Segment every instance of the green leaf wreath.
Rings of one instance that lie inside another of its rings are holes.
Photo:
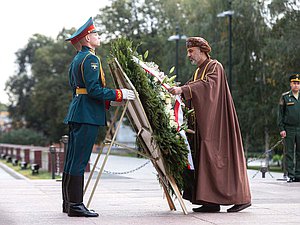
[[[188,150],[183,138],[181,136],[170,122],[170,116],[166,109],[167,105],[162,94],[162,89],[161,85],[154,81],[154,78],[137,65],[132,59],[133,55],[141,59],[143,57],[137,53],[137,46],[133,46],[133,42],[121,37],[113,42],[111,48],[112,57],[117,59],[125,72],[137,90],[145,111],[154,133],[154,137],[162,153],[167,173],[174,177],[179,190],[183,190],[183,173],[187,166],[187,160]],[[148,50],[144,55],[145,59],[148,56]],[[174,80],[174,75],[170,81]]]

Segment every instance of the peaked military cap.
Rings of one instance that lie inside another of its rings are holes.
[[[70,42],[74,45],[78,42],[89,33],[93,33],[97,32],[93,23],[92,17],[90,17],[87,22],[76,31],[76,32],[72,34],[69,38],[65,39],[65,41],[72,41]]]
[[[292,82],[300,82],[300,75],[298,74],[295,74],[291,75],[289,79],[291,83]]]

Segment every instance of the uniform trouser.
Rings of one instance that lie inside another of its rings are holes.
[[[288,177],[295,178],[293,177],[300,178],[300,127],[287,127],[286,130],[286,136],[285,141],[286,153],[285,158],[286,156],[286,166],[288,174]]]
[[[63,204],[63,211],[67,212],[68,202],[77,203],[82,202],[83,198],[83,189],[84,175],[85,169],[90,158],[93,146],[95,142],[98,132],[99,126],[87,124],[71,123],[69,125],[69,131],[68,148],[65,156],[64,167],[63,180],[62,184]]]
[[[95,125],[88,124],[70,123],[69,126],[69,136],[67,154],[65,159],[64,172],[73,176],[80,176],[84,175],[84,172],[91,155],[92,149],[96,139],[98,132],[99,126]]]

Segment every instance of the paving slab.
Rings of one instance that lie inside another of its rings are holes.
[[[281,179],[284,174],[278,173],[267,174],[263,179],[260,172],[255,176],[257,171],[249,170],[248,172],[252,196],[252,206],[239,213],[227,213],[226,210],[231,206],[221,206],[221,213],[195,213],[191,211],[194,205],[184,200],[188,211],[188,215],[183,214],[179,202],[175,198],[176,211],[170,211],[162,189],[159,183],[154,169],[150,162],[135,172],[122,174],[121,172],[127,172],[146,163],[146,159],[110,156],[106,168],[112,172],[118,171],[118,174],[111,173],[102,175],[90,206],[101,215],[96,218],[72,218],[61,212],[61,180],[35,180],[23,179],[10,176],[2,163],[0,161],[0,224],[5,225],[66,224],[82,225],[89,224],[118,225],[162,225],[166,224],[179,225],[187,224],[192,225],[213,224],[217,225],[260,224],[269,225],[278,224],[299,224],[300,218],[300,183],[288,183]],[[86,204],[91,191],[90,187],[84,200]],[[97,172],[90,183],[93,188]],[[85,173],[86,180],[90,173]]]

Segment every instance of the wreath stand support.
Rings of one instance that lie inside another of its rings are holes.
[[[158,174],[159,180],[163,188],[170,210],[176,210],[174,202],[170,194],[170,188],[172,188],[173,192],[178,200],[184,214],[188,214],[180,192],[176,184],[174,179],[171,175],[167,174],[161,154],[160,150],[153,137],[153,132],[136,90],[125,73],[123,71],[116,58],[113,62],[109,64],[111,74],[116,84],[120,88],[126,88],[134,91],[136,98],[134,101],[126,101],[120,116],[117,123],[120,105],[116,110],[111,123],[106,133],[105,140],[101,143],[99,152],[90,174],[87,182],[84,188],[84,195],[86,193],[95,170],[97,166],[104,147],[107,143],[109,146],[97,177],[88,200],[87,207],[89,207],[103,171],[112,147],[114,144],[125,148],[150,159]],[[123,120],[125,113],[135,131],[145,153],[140,152],[125,145],[117,143],[115,140]],[[116,124],[117,125],[116,129],[111,140],[109,138],[113,128]]]

